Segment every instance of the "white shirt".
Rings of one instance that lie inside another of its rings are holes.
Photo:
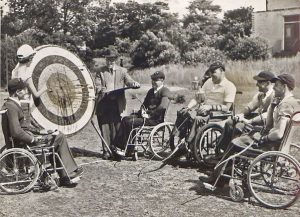
[[[218,84],[214,84],[211,78],[207,80],[204,84],[202,88],[205,93],[205,104],[213,105],[217,104],[234,103],[236,92],[236,88],[234,84],[224,77],[224,79]]]
[[[164,85],[163,84],[155,90],[154,88],[154,93],[158,92],[161,88],[163,88]]]

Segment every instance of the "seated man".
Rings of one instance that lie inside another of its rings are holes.
[[[121,125],[117,133],[116,139],[114,143],[117,148],[125,149],[127,143],[128,137],[132,129],[143,125],[148,126],[154,126],[164,121],[164,115],[169,103],[170,90],[164,86],[165,75],[162,71],[158,71],[151,75],[152,84],[152,88],[148,91],[140,110],[138,114],[125,117],[121,120]]]
[[[273,101],[268,108],[266,125],[266,129],[263,134],[258,132],[251,134],[243,135],[232,140],[231,145],[227,148],[226,152],[221,161],[226,159],[236,153],[242,150],[248,146],[251,146],[251,148],[258,148],[265,151],[278,150],[280,143],[282,139],[287,125],[289,120],[293,113],[300,110],[300,101],[295,98],[292,91],[295,87],[295,80],[291,75],[287,74],[282,74],[270,80],[275,83],[274,88],[273,87],[275,96]],[[223,164],[219,164],[208,181],[211,185],[215,181],[222,168]]]
[[[242,114],[237,115],[240,119],[245,121],[254,125],[262,125],[263,120],[261,118],[266,115],[267,110],[274,96],[273,85],[271,81],[275,76],[272,72],[262,71],[252,78],[256,81],[256,85],[259,91],[245,107]],[[242,133],[245,126],[242,122],[238,120],[238,123],[234,123],[237,122],[231,119],[226,121],[222,135],[222,136],[218,144],[218,148],[225,150],[228,146],[233,137],[238,135]],[[245,120],[246,117],[250,120]],[[256,111],[258,113],[252,113]]]
[[[173,132],[174,134],[179,131],[179,134],[182,135],[180,126],[182,125],[181,121],[177,121],[184,119],[180,116],[185,116],[188,112],[196,107],[197,115],[193,121],[192,125],[187,141],[188,143],[192,143],[197,133],[198,128],[203,125],[203,121],[204,123],[208,117],[203,117],[208,115],[208,112],[213,111],[229,111],[231,108],[235,99],[236,92],[236,88],[234,84],[228,80],[225,76],[225,67],[221,62],[216,62],[211,64],[208,70],[210,73],[210,78],[204,84],[197,94],[195,98],[190,101],[187,107],[178,112],[178,116],[175,124],[176,128]]]
[[[83,169],[77,165],[74,159],[70,150],[66,139],[64,135],[60,133],[57,135],[51,135],[39,136],[35,135],[31,132],[24,130],[23,125],[27,126],[26,123],[23,111],[20,105],[20,100],[24,99],[26,84],[20,79],[16,78],[8,81],[8,88],[9,96],[1,109],[7,109],[7,113],[2,119],[2,128],[4,135],[6,146],[8,148],[12,148],[12,144],[9,138],[12,137],[14,141],[14,147],[19,148],[25,148],[27,144],[29,146],[34,146],[38,145],[42,141],[49,141],[49,143],[55,147],[55,150],[59,155],[65,167],[66,171],[59,171],[60,181],[61,185],[67,185],[71,184],[70,179],[76,178],[81,176],[83,172]],[[61,166],[58,161],[58,166]]]

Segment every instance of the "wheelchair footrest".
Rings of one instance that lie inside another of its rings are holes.
[[[211,191],[215,191],[216,187],[208,183],[206,183],[204,182],[203,184],[206,190],[207,189]]]
[[[73,184],[78,183],[80,181],[81,177],[82,176],[77,176],[77,177],[70,179],[70,183]]]

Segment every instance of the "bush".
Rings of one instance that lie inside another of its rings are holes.
[[[132,64],[136,67],[144,68],[167,64],[172,63],[176,63],[180,61],[180,54],[170,42],[165,41],[161,41],[161,39],[157,37],[153,32],[147,31],[147,33],[142,36],[139,41],[136,41],[130,53],[130,56],[132,60]]]
[[[227,51],[226,50],[226,54],[230,59],[235,60],[257,60],[262,59],[264,60],[270,57],[269,48],[267,41],[261,38],[257,37],[254,38],[250,37],[246,37],[238,40],[235,46],[231,49]]]
[[[217,61],[221,61],[222,62],[226,60],[226,56],[219,50],[217,50],[211,47],[200,47],[194,51],[190,51],[185,53],[183,56],[183,61],[188,65],[194,65],[199,63],[203,63],[207,65],[209,65],[213,62]]]

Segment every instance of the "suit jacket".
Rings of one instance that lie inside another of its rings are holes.
[[[2,108],[3,109],[7,109],[7,113],[2,116],[2,129],[4,136],[6,145],[7,145],[9,149],[11,146],[11,142],[9,139],[11,136],[14,140],[16,148],[17,147],[21,147],[22,145],[23,144],[28,143],[26,144],[31,143],[34,137],[28,132],[22,128],[27,126],[26,120],[22,109],[20,105],[19,105],[14,101],[8,98],[6,102],[4,104]]]
[[[150,119],[157,120],[160,122],[162,122],[164,121],[164,117],[167,107],[168,109],[169,103],[169,98],[171,93],[169,89],[167,87],[163,87],[160,89],[155,93],[154,94],[154,89],[152,88],[148,91],[143,103],[144,106],[147,110],[148,115],[149,113]]]
[[[115,73],[114,82],[114,89],[118,89],[123,88],[127,86],[128,87],[132,86],[134,82],[135,82],[127,72],[127,69],[124,68],[119,66],[115,66],[115,70],[114,75]],[[95,84],[98,91],[99,90],[104,87],[107,91],[111,91],[113,90],[107,89],[109,85],[108,82],[107,76],[110,76],[110,72],[108,71],[107,67],[105,67],[102,72],[98,73],[95,80]],[[124,91],[118,91],[117,94],[114,94],[114,98],[111,100],[115,100],[117,103],[120,114],[121,113],[125,110],[126,106],[126,102],[125,93]],[[101,110],[98,105],[96,111],[97,114],[101,113]],[[106,97],[105,94],[103,94],[99,96],[101,98]],[[101,99],[97,101],[101,101]]]

